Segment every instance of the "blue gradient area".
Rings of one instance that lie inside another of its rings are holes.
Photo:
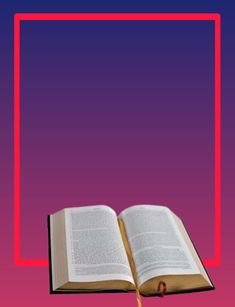
[[[23,21],[21,27],[21,166],[21,258],[47,259],[47,240],[46,215],[67,206],[81,204],[108,203],[118,212],[133,203],[162,203],[167,205],[183,219],[202,257],[213,258],[214,176],[213,170],[214,122],[214,31],[213,22],[207,21],[140,21],[101,21],[97,22],[71,21]],[[17,12],[216,12],[222,15],[222,260],[221,267],[208,268],[216,287],[216,292],[166,298],[164,305],[194,306],[201,304],[220,306],[222,297],[227,306],[233,305],[232,277],[234,270],[234,247],[231,248],[231,236],[233,232],[234,202],[235,145],[234,140],[234,39],[234,5],[227,1],[120,1],[116,2],[100,1],[28,1],[2,1],[0,5],[1,67],[0,78],[1,182],[2,210],[0,227],[1,263],[2,297],[10,307],[27,301],[36,305],[74,305],[91,306],[97,302],[97,296],[92,295],[57,298],[48,295],[48,268],[15,268],[13,262],[13,16]],[[98,298],[105,305],[135,304],[134,296],[116,295],[102,295]],[[16,290],[14,299],[6,281],[11,281]],[[154,298],[143,302],[152,306],[161,303]],[[22,284],[27,284],[27,293]],[[41,297],[34,303],[40,292]]]

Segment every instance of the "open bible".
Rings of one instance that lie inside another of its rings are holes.
[[[167,207],[154,205],[136,205],[123,210],[118,217],[113,209],[105,205],[89,206],[68,208],[48,216],[51,288],[51,293],[92,292],[138,291],[141,295],[147,296],[207,290],[215,289],[181,220]]]

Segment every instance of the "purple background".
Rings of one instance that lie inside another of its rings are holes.
[[[214,49],[213,22],[194,21],[167,21],[93,22],[23,21],[21,29],[21,160],[21,258],[47,259],[47,239],[46,216],[66,206],[85,205],[102,203],[109,204],[119,213],[125,207],[138,203],[166,204],[183,219],[202,258],[214,258],[214,199],[213,195],[214,135]],[[1,136],[1,194],[3,198],[1,209],[1,294],[7,305],[12,306],[16,304],[42,306],[57,305],[62,306],[66,304],[88,306],[96,304],[98,298],[101,305],[118,305],[129,302],[135,304],[135,294],[115,294],[52,296],[48,295],[48,267],[15,267],[13,261],[13,159],[13,12],[95,11],[206,12],[222,12],[223,37],[222,159],[222,265],[208,269],[217,290],[213,292],[168,297],[163,300],[156,298],[143,299],[144,306],[157,304],[170,305],[197,305],[201,303],[217,306],[226,300],[226,306],[233,305],[230,299],[234,266],[233,260],[234,250],[231,246],[234,192],[233,186],[234,178],[234,140],[232,72],[234,44],[229,41],[232,24],[228,6],[218,7],[208,4],[191,6],[171,4],[172,9],[155,4],[136,5],[120,4],[112,7],[104,3],[86,5],[81,3],[73,6],[59,2],[56,8],[52,4],[31,4],[24,1],[20,4],[15,1],[2,5],[1,26]],[[11,294],[14,290],[15,299]]]

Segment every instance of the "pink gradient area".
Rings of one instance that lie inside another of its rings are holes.
[[[49,295],[48,290],[48,271],[46,267],[14,267],[8,264],[1,272],[1,301],[4,306],[28,306],[28,301],[35,306],[81,306],[85,307],[96,306],[137,306],[136,296],[135,293],[96,294]],[[233,306],[233,294],[232,277],[230,274],[230,267],[217,268],[216,273],[214,269],[210,267],[209,272],[216,286],[216,291],[168,296],[163,298],[156,297],[142,298],[142,304],[149,307],[158,305],[167,307],[174,306],[184,307],[189,306],[221,306],[222,303],[226,306]]]
[[[106,204],[111,206],[118,214],[125,208],[134,204],[148,203],[151,204],[163,204],[168,206],[177,214],[182,218],[198,249],[202,258],[213,258],[213,219],[211,218],[213,206],[213,197],[209,197],[207,190],[211,188],[206,183],[207,176],[204,173],[204,179],[199,185],[198,182],[202,170],[185,169],[181,167],[181,180],[178,179],[178,169],[174,172],[159,167],[139,168],[113,168],[103,167],[89,168],[75,167],[66,169],[57,168],[57,177],[52,168],[49,172],[49,167],[41,168],[37,172],[35,168],[30,168],[28,176],[25,169],[23,173],[26,178],[32,178],[32,169],[35,180],[27,180],[23,187],[22,192],[24,192],[24,205],[22,208],[22,225],[21,252],[23,259],[36,259],[40,256],[47,259],[47,236],[46,215],[69,206],[89,205],[94,204]],[[203,217],[203,222],[198,230],[198,223]],[[194,175],[194,180],[187,180],[188,177]],[[35,237],[39,242],[35,245]],[[76,165],[81,165],[78,161]],[[40,190],[36,187],[40,186]]]
[[[81,306],[85,307],[98,306],[137,306],[136,297],[134,293],[101,294],[61,295],[49,295],[48,267],[25,267],[15,266],[13,262],[13,250],[11,241],[12,235],[12,224],[8,224],[8,219],[2,222],[0,226],[0,230],[7,235],[2,236],[1,245],[2,250],[1,255],[1,272],[0,276],[1,290],[1,304],[4,306],[28,306],[32,304],[36,307],[47,306]],[[234,209],[230,210],[225,210],[223,215],[222,232],[224,236],[223,243],[223,260],[220,267],[211,267],[207,268],[216,288],[214,291],[197,293],[168,296],[162,299],[157,297],[149,298],[142,298],[143,307],[163,306],[168,307],[174,306],[178,307],[199,306],[221,306],[232,307],[234,303],[233,283],[235,267],[234,263],[235,249],[231,240],[231,233],[233,233],[233,223]],[[230,186],[230,197],[224,199],[225,208],[229,209],[229,204],[235,196]],[[9,218],[12,213],[12,208],[6,215]],[[9,200],[6,202],[10,205]]]
[[[4,199],[4,203],[8,209],[5,213],[5,217],[0,225],[0,230],[2,234],[1,241],[0,267],[1,267],[0,281],[1,287],[1,302],[2,306],[27,306],[32,305],[36,307],[47,306],[82,306],[86,307],[97,306],[137,306],[136,297],[134,293],[102,294],[61,295],[49,295],[48,267],[25,267],[15,266],[13,260],[13,252],[12,239],[13,235],[12,228],[13,224],[9,222],[13,212],[11,205],[11,199],[8,197]],[[234,190],[231,184],[227,184],[226,191],[227,197],[222,198],[225,205],[223,213],[222,227],[223,241],[223,260],[220,267],[211,267],[207,268],[216,288],[215,291],[191,294],[187,294],[168,296],[162,299],[157,297],[151,298],[142,298],[143,306],[149,307],[158,305],[167,307],[174,306],[178,307],[199,306],[221,306],[232,307],[234,304],[234,288],[233,284],[235,264],[234,265],[235,249],[231,237],[234,227],[234,208],[229,206],[235,198]],[[231,171],[225,166],[227,170],[226,180],[230,180],[232,175]],[[36,248],[37,244],[34,241],[33,248]],[[30,236],[33,236],[32,232],[29,227]]]

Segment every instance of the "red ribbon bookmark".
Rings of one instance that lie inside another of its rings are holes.
[[[167,290],[166,283],[164,281],[160,281],[158,285],[158,292],[160,292],[160,297],[162,297],[162,299],[165,295]],[[162,292],[161,290],[162,287]]]

